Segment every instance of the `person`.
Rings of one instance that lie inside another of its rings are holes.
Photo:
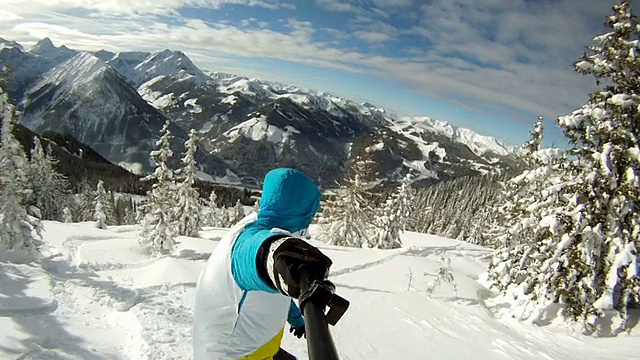
[[[300,296],[300,270],[302,266],[314,279],[323,280],[327,277],[332,261],[318,249],[301,238],[319,209],[321,194],[313,180],[299,170],[287,168],[278,168],[271,171],[265,176],[259,210],[247,216],[231,228],[213,251],[199,277],[195,296],[193,334],[194,358],[198,360],[207,359],[233,359],[254,360],[275,359],[284,353],[280,347],[286,322],[290,322],[290,331],[299,338],[305,335],[304,320],[294,301]]]

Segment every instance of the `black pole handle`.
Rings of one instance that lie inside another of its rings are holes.
[[[311,360],[339,360],[337,351],[327,324],[335,325],[345,312],[349,305],[348,301],[334,294],[335,287],[328,281],[320,281],[314,278],[302,267],[300,270],[300,286],[301,294],[299,298],[300,306],[305,319],[305,328],[309,358]],[[329,313],[325,315],[325,307],[330,306]]]

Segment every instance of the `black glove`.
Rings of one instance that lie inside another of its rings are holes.
[[[271,246],[276,248],[272,250],[272,259],[268,259],[267,263],[273,263],[272,269],[267,268],[271,279],[278,290],[284,294],[297,299],[300,295],[300,269],[304,267],[305,270],[311,277],[310,281],[317,280],[324,280],[328,275],[332,261],[317,248],[311,245],[302,239],[292,237],[288,237],[275,241]]]
[[[290,333],[293,333],[293,335],[300,339],[303,335],[306,339],[305,327],[304,325],[302,326],[297,328],[291,327],[290,329]]]

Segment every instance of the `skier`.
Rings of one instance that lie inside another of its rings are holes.
[[[282,355],[294,357],[280,349],[286,320],[290,323],[290,331],[299,338],[305,335],[304,320],[293,300],[300,296],[299,271],[302,266],[317,280],[323,280],[327,277],[332,261],[316,248],[299,237],[307,229],[320,205],[320,193],[313,180],[300,171],[286,168],[271,170],[265,177],[259,211],[247,216],[230,229],[229,233],[220,240],[199,277],[196,291],[194,313],[194,356],[195,360],[210,359],[282,359]]]

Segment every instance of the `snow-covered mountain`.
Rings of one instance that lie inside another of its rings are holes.
[[[427,117],[403,117],[395,120],[392,128],[400,132],[414,132],[419,133],[428,132],[435,133],[446,136],[455,142],[461,143],[467,145],[473,152],[479,156],[490,153],[500,156],[507,156],[514,153],[514,149],[505,145],[496,138],[478,134],[468,129],[456,127],[446,122],[437,120]]]
[[[11,71],[11,82],[8,90],[12,95],[18,99],[22,98],[24,92],[24,88],[37,79],[44,73],[59,64],[74,56],[77,52],[69,49],[63,46],[55,48],[50,39],[46,38],[35,44],[31,49],[27,50],[21,45],[14,41],[8,41],[0,38],[0,65],[6,65]]]
[[[150,169],[149,154],[153,147],[166,118],[161,112],[143,100],[137,92],[111,67],[94,55],[84,52],[74,52],[71,57],[43,73],[24,90],[20,107],[23,112],[20,123],[39,133],[51,131],[63,134],[69,134],[81,142],[89,145],[100,154],[115,163],[128,167],[133,164],[141,164],[143,168]],[[202,152],[198,158],[205,171],[213,174],[224,169],[224,165],[213,156],[205,156]],[[180,152],[187,137],[186,131],[174,124],[171,129],[174,136],[174,148]],[[46,44],[33,48],[43,55],[61,54]],[[68,56],[59,56],[58,59],[64,59]]]
[[[410,171],[425,183],[512,167],[515,163],[510,150],[495,139],[428,118],[401,118],[369,103],[361,104],[325,93],[288,85],[217,72],[206,73],[196,67],[186,54],[178,51],[165,50],[154,53],[99,51],[91,54],[54,46],[49,39],[44,39],[28,51],[16,43],[0,40],[0,65],[7,64],[13,71],[12,96],[20,102],[25,115],[25,124],[36,131],[51,130],[71,133],[81,141],[96,147],[97,151],[113,162],[141,163],[149,170],[148,151],[159,136],[157,132],[167,117],[173,122],[177,143],[190,128],[200,131],[203,148],[208,155],[202,159],[203,172],[218,178],[225,176],[246,184],[257,184],[267,171],[276,166],[289,166],[303,169],[325,186],[332,186],[344,176],[349,161],[359,156],[374,159],[380,181],[397,181]]]
[[[208,76],[202,71],[194,65],[192,61],[182,52],[167,50],[162,51],[151,54],[142,52],[130,52],[112,53],[104,51],[97,52],[96,55],[103,60],[117,71],[135,87],[139,86],[145,82],[160,77],[172,77],[178,80],[191,80],[198,84],[203,84],[208,80]]]

